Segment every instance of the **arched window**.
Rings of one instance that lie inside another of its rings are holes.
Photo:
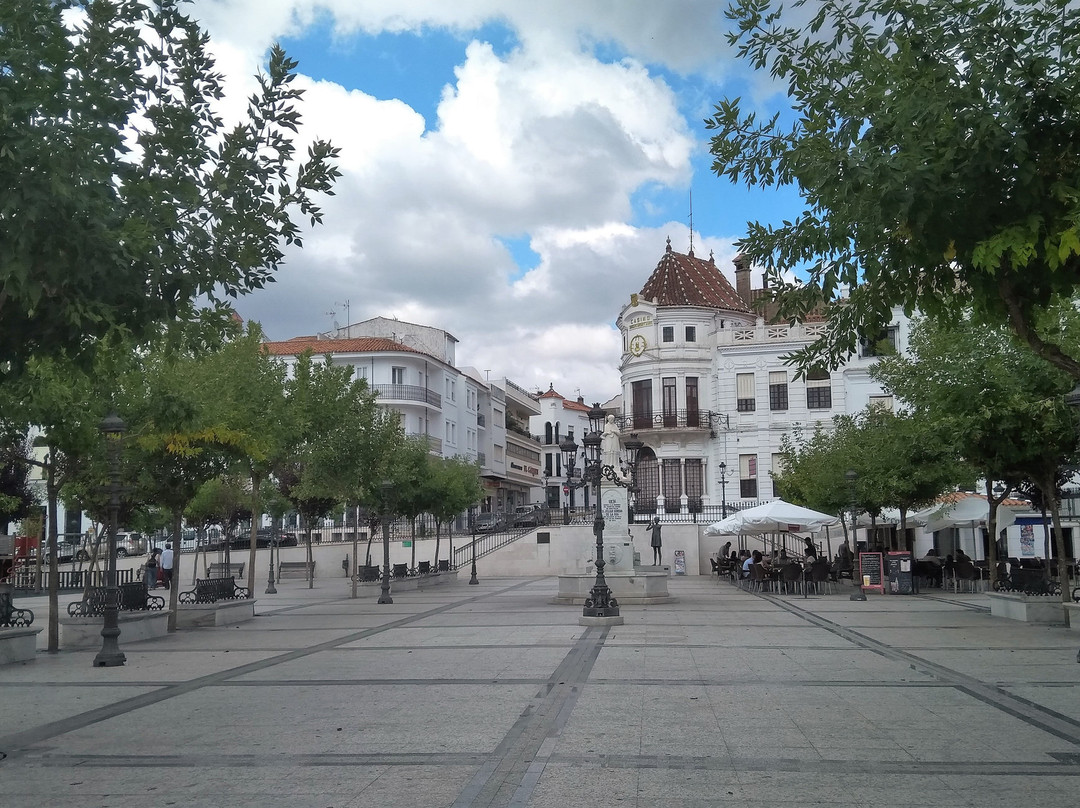
[[[553,436],[553,428],[551,422],[545,422],[545,444],[550,446],[553,442],[552,438]]]
[[[658,461],[651,447],[644,447],[639,451],[636,473],[635,513],[656,513],[656,500],[660,493],[660,473]]]

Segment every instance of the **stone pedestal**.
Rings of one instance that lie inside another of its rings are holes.
[[[1059,596],[1046,596],[991,592],[986,594],[990,602],[992,615],[1029,623],[1056,625],[1063,625],[1066,621],[1064,605]]]
[[[649,604],[672,603],[677,601],[668,592],[668,575],[664,573],[642,573],[632,571],[628,572],[605,573],[605,578],[609,587],[620,606]],[[583,604],[595,582],[595,574],[564,574],[559,576],[559,593],[551,602],[559,604]]]

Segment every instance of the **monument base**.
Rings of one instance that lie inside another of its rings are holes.
[[[615,572],[609,573],[605,571],[606,582],[620,606],[629,605],[646,605],[678,602],[668,593],[668,574],[656,572]],[[559,590],[557,596],[550,601],[555,604],[566,604],[583,605],[595,583],[595,574],[564,574],[559,576]],[[588,618],[594,620],[608,618]]]

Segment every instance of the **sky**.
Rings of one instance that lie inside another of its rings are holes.
[[[524,388],[601,401],[618,393],[621,340],[613,324],[621,309],[644,284],[664,252],[667,238],[680,253],[689,250],[692,199],[694,254],[714,258],[732,281],[734,246],[749,219],[779,223],[802,208],[793,190],[748,190],[712,173],[705,121],[720,98],[739,96],[751,108],[770,112],[784,103],[775,86],[735,58],[724,37],[726,0],[201,0],[188,8],[210,34],[212,51],[229,84],[225,115],[239,112],[271,45],[278,41],[299,64],[297,84],[305,90],[299,144],[325,137],[341,149],[336,195],[323,199],[324,224],[305,233],[303,250],[289,250],[274,283],[237,301],[240,316],[259,321],[270,339],[282,340],[380,316],[443,328],[458,339],[457,364],[508,377]]]

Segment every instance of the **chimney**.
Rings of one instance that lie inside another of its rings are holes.
[[[735,267],[736,289],[739,296],[748,307],[751,301],[750,276],[750,263],[748,258],[740,252],[733,261]]]
[[[584,399],[582,395],[579,395],[577,399],[577,403],[581,405],[585,405]]]

